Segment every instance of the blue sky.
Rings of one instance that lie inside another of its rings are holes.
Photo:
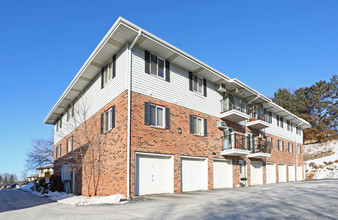
[[[338,71],[338,15],[338,1],[259,1],[150,1],[44,1],[0,1],[0,51],[1,77],[0,96],[1,104],[0,113],[2,117],[0,129],[0,173],[8,172],[20,175],[25,166],[26,151],[31,148],[31,139],[52,136],[52,126],[43,124],[44,119],[82,65],[119,16],[123,17],[181,49],[231,77],[235,77],[267,96],[272,97],[277,88],[288,88],[295,89],[310,85],[319,80],[327,80]]]

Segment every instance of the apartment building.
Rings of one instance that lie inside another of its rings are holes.
[[[100,146],[106,151],[102,172],[96,187],[94,183],[89,194],[96,190],[96,195],[110,195],[119,193],[128,196],[162,193],[176,193],[188,191],[245,186],[302,180],[304,176],[303,155],[303,129],[310,127],[309,123],[285,110],[266,97],[235,78],[229,77],[123,18],[119,18],[105,36],[76,75],[48,115],[43,123],[54,125],[55,158],[54,173],[69,181],[73,193],[86,195],[83,167],[75,167],[73,160],[64,160],[82,146],[74,140],[83,139],[77,131],[84,127],[92,130],[106,140]],[[83,123],[77,113],[86,104],[86,117]],[[96,125],[89,127],[85,122],[92,122]]]

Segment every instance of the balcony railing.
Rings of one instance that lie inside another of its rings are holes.
[[[248,105],[246,104],[236,104],[234,103],[228,99],[224,100],[221,100],[221,113],[224,112],[232,110],[235,110],[248,114]]]
[[[241,150],[248,150],[248,137],[247,137],[243,135],[238,134],[234,133],[236,134],[232,134],[225,136],[222,137],[223,146],[223,150],[234,150],[232,149]]]
[[[269,122],[269,115],[265,113],[263,113],[260,111],[253,111],[255,112],[251,112],[250,115],[249,121],[259,120],[267,122]]]
[[[259,139],[255,140],[249,140],[249,149],[251,153],[266,153],[271,154],[271,151],[272,143],[267,141],[263,139]]]

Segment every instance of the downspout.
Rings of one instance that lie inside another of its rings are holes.
[[[129,58],[129,62],[128,69],[129,67],[128,84],[128,112],[127,131],[127,198],[130,198],[130,164],[131,158],[130,160],[131,144],[131,100],[132,80],[132,55],[131,51],[134,46],[138,40],[142,33],[140,29],[138,33],[131,45],[128,48]]]
[[[297,144],[297,127],[298,127],[304,123],[302,121],[300,124],[296,126],[295,142],[296,146],[295,145],[296,153],[296,170],[298,173],[298,159]],[[303,173],[302,176],[303,178]],[[303,171],[303,168],[302,169]],[[297,180],[298,182],[298,179]]]

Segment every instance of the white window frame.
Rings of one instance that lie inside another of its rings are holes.
[[[112,58],[104,68],[103,77],[104,77],[103,84],[104,86],[110,82],[113,78],[113,71],[112,66],[113,68],[112,62],[113,64]]]
[[[165,128],[165,107],[152,104],[148,104],[150,105],[149,110],[150,111],[149,118],[149,124],[152,126],[163,128]],[[159,125],[158,116],[158,109],[162,109],[162,121],[163,119],[162,123],[162,126]],[[152,111],[152,106],[155,107],[155,120],[153,123],[152,118],[152,114],[151,109]]]
[[[56,126],[56,132],[58,132],[59,128],[59,122],[58,120],[55,126]]]
[[[154,54],[150,53],[150,75],[155,76],[161,79],[165,80],[166,78],[166,60]],[[151,57],[152,55],[157,57],[156,70],[156,74],[153,74],[152,71],[152,59]],[[159,76],[159,60],[163,61],[164,65],[163,66],[163,77]]]
[[[194,130],[194,134],[197,135],[204,136],[204,119],[200,117],[196,116],[193,116],[193,122]],[[201,127],[200,126],[200,131],[199,133],[197,132],[198,128],[197,126],[200,125]],[[195,123],[197,122],[201,121],[200,122],[202,123]]]
[[[68,153],[72,151],[73,151],[73,136],[72,136],[68,138],[67,141],[67,151]]]
[[[193,92],[197,93],[198,94],[204,95],[204,83],[203,85],[204,78],[197,75],[193,74],[192,85],[193,83],[192,88]],[[199,88],[199,83],[201,80],[201,85]],[[196,76],[197,80],[195,82],[195,78]],[[195,88],[196,85],[196,90]],[[200,89],[201,91],[198,90]]]
[[[300,145],[297,145],[297,155],[300,155],[301,153],[301,149]]]
[[[56,158],[60,158],[61,156],[61,145],[60,143],[57,147]]]
[[[284,141],[282,140],[278,140],[278,150],[282,152],[284,151]]]
[[[288,151],[289,153],[293,153],[293,144],[292,143],[288,143]],[[291,152],[290,150],[291,148]]]
[[[108,109],[108,110],[104,112],[103,117],[103,131],[104,133],[112,129],[112,108]]]

